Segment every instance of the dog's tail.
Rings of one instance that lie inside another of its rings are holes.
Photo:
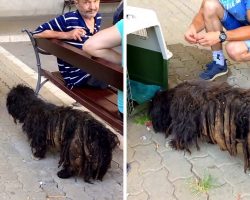
[[[88,182],[90,178],[102,180],[107,171],[110,166],[112,158],[112,153],[114,149],[119,143],[118,137],[102,124],[90,116],[89,115],[83,124],[81,135],[82,147],[84,157],[86,158],[82,166],[83,166],[82,172],[84,173],[84,180]]]

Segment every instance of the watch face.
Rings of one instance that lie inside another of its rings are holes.
[[[226,35],[224,34],[222,34],[221,37],[222,40],[225,40],[226,39]]]
[[[219,36],[220,41],[223,42],[226,40],[227,36],[224,32],[221,32]]]

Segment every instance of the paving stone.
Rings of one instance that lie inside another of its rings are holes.
[[[129,162],[133,162],[134,160],[134,156],[135,152],[134,149],[129,146],[129,145],[128,143],[127,152],[127,161]]]
[[[241,200],[249,200],[250,199],[250,195],[246,195],[238,194],[238,196],[237,197]]]
[[[192,191],[193,189],[190,185],[189,183],[190,179],[181,179],[183,180],[178,180],[173,183],[175,188],[175,189],[174,193],[177,198],[177,199],[182,200],[186,199],[187,200],[207,200],[207,195],[203,193],[201,193],[197,194]]]
[[[26,192],[19,190],[15,191],[7,192],[7,193],[10,198],[10,200],[19,200],[23,199],[24,200],[29,199],[29,194],[26,193]]]
[[[191,153],[190,155],[187,151],[184,155],[186,159],[191,160],[189,159],[199,158],[203,158],[208,156],[208,154],[207,149],[211,147],[211,144],[208,144],[204,142],[200,142],[199,144],[199,148],[201,149],[197,150],[198,149],[194,146],[193,145],[190,149]]]
[[[47,195],[43,192],[29,192],[29,194],[28,194],[30,198],[30,200],[45,200],[46,199],[47,200]],[[61,197],[61,200],[65,200],[67,199],[62,199]],[[50,200],[54,200],[56,199],[52,199]],[[28,198],[27,200],[29,200]]]
[[[127,191],[129,195],[137,195],[143,192],[142,183],[143,183],[143,179],[141,174],[139,174],[139,163],[135,162],[131,162],[133,163],[130,163],[130,171],[128,172],[127,183],[128,187]]]
[[[184,53],[185,51],[184,45],[180,43],[176,43],[168,46],[169,49],[174,55],[177,54],[179,55],[179,53]]]
[[[144,126],[136,124],[130,121],[129,123],[128,121],[128,133],[132,132],[132,131],[137,133],[135,134],[127,134],[127,140],[129,144],[130,147],[134,147],[138,145],[146,145],[152,143],[151,138],[151,134],[146,128],[144,125],[145,128],[141,128]]]
[[[178,179],[188,178],[193,176],[193,174],[191,172],[191,164],[184,158],[183,153],[183,152],[172,150],[174,151],[167,151],[161,154],[163,158],[163,164],[167,169],[169,173],[168,175],[168,179],[172,182]]]
[[[108,171],[106,176],[105,174],[105,181],[108,177],[109,178],[116,182],[115,186],[113,186],[118,188],[116,189],[120,188],[121,190],[123,183],[123,176],[120,175],[123,174],[123,170],[120,168],[116,168],[112,166]]]
[[[168,63],[169,63],[169,68],[173,69],[174,67],[173,66],[180,68],[183,68],[184,67],[184,63],[181,61],[179,57],[177,58],[171,58]]]
[[[152,133],[152,142],[153,140],[156,144],[156,151],[160,153],[167,150],[166,149],[165,147],[167,139],[166,138],[164,134],[160,133]]]
[[[41,185],[40,183],[40,186],[41,190],[45,192],[48,196],[66,196],[65,192],[63,191],[59,188],[58,189],[58,184],[53,180],[48,182],[43,181]]]
[[[234,196],[236,196],[240,194],[242,196],[248,197],[250,200],[250,189],[249,191],[250,186],[250,182],[248,181],[244,181],[239,183],[238,183],[234,185],[233,190]],[[249,180],[249,177],[248,178]]]
[[[228,153],[230,152],[220,150],[218,146],[216,145],[214,145],[214,147],[207,150],[209,154],[214,159],[215,163],[216,166],[220,168],[221,166],[226,165],[231,165],[236,164],[240,162],[241,162],[242,157],[239,156],[241,155],[233,156],[232,156]],[[238,153],[239,155],[239,152]]]
[[[3,181],[3,179],[2,181],[0,177],[1,184],[0,185],[0,191],[2,194],[5,190],[5,185]]]
[[[20,190],[22,190],[22,185],[19,181],[18,182],[16,178],[15,180],[9,181],[4,181],[5,185],[5,191],[9,193],[14,192]]]
[[[224,178],[228,183],[235,187],[236,186],[241,183],[244,182],[248,183],[249,177],[249,175],[244,173],[243,166],[242,164],[235,164],[233,165],[226,165],[221,167],[220,169],[222,170]]]
[[[63,190],[67,195],[67,197],[73,200],[80,200],[82,199],[93,200],[96,198],[90,196],[87,191],[82,190],[82,187],[78,187],[74,184],[70,184],[72,185],[67,185],[67,187],[64,187]],[[100,199],[102,199],[101,197]]]
[[[233,194],[233,190],[232,186],[228,185],[230,184],[226,184],[219,187],[216,187],[210,190],[209,193],[209,199],[222,200],[226,200],[224,199],[231,200],[235,200],[237,199],[235,195]]]
[[[193,57],[186,51],[182,53],[180,52],[178,52],[178,55],[180,59],[180,61],[184,63],[185,65],[185,62],[190,61],[194,61]]]
[[[127,198],[127,200],[145,200],[149,198],[148,194],[144,192],[141,193],[137,195],[133,195],[135,196],[129,195]]]
[[[242,88],[249,89],[250,87],[250,79],[249,81],[247,77],[242,75],[242,77],[238,79],[237,80],[237,85]]]
[[[173,194],[174,188],[172,184],[169,181],[167,177],[167,173],[165,169],[162,169],[153,173],[150,173],[144,176],[143,188],[144,188],[146,192],[150,195],[150,199],[160,200],[173,199]]]
[[[23,190],[28,191],[26,192],[31,191],[40,192],[41,190],[38,180],[37,181],[36,176],[34,172],[31,171],[33,170],[28,170],[30,171],[24,171],[20,173],[18,173],[18,179],[23,185]]]
[[[5,192],[1,193],[1,200],[10,200],[10,196],[6,193]],[[20,199],[15,199],[18,200]]]
[[[161,156],[156,152],[156,145],[154,144],[149,144],[151,145],[142,146],[138,146],[134,148],[135,152],[134,159],[140,164],[139,171],[140,173],[144,173],[150,171],[154,171],[158,170],[163,167],[162,166],[161,164],[162,160]]]
[[[240,70],[244,69],[248,70],[250,65],[250,62],[244,62],[238,63],[231,60],[230,59],[231,65],[233,65],[234,68]]]
[[[217,185],[219,186],[225,184],[225,181],[221,175],[222,175],[223,171],[220,169],[216,167],[214,159],[209,156],[202,158],[195,158],[190,160],[193,166],[192,168],[192,172],[193,172],[202,179],[207,176],[210,174],[216,184]]]

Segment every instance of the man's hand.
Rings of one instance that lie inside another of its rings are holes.
[[[220,42],[219,35],[220,35],[220,31],[215,31],[217,32],[212,32],[202,33],[198,34],[197,39],[198,39],[198,43],[203,46],[212,46]]]
[[[197,32],[194,26],[195,25],[191,25],[184,35],[186,41],[190,43],[191,44],[196,44],[197,42]]]
[[[67,32],[67,39],[70,39],[82,41],[82,40],[81,36],[82,38],[86,33],[87,32],[83,29],[74,29],[74,30]]]

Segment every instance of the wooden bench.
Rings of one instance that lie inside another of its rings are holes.
[[[52,39],[34,38],[29,30],[24,30],[29,36],[33,46],[35,52],[37,63],[38,75],[38,79],[36,88],[35,92],[38,94],[42,86],[49,80],[55,85],[66,93],[78,102],[101,118],[117,131],[122,134],[123,126],[122,118],[121,120],[118,115],[117,98],[117,89],[123,90],[123,69],[119,66],[104,60],[103,59],[93,58],[89,56],[81,50],[67,44],[60,40]],[[59,71],[53,72],[43,69],[41,63],[39,54],[53,55],[91,74],[96,78],[112,86],[106,89],[95,89],[86,87],[70,89],[66,87],[64,80]],[[46,80],[42,82],[41,80],[41,76],[45,76]]]

